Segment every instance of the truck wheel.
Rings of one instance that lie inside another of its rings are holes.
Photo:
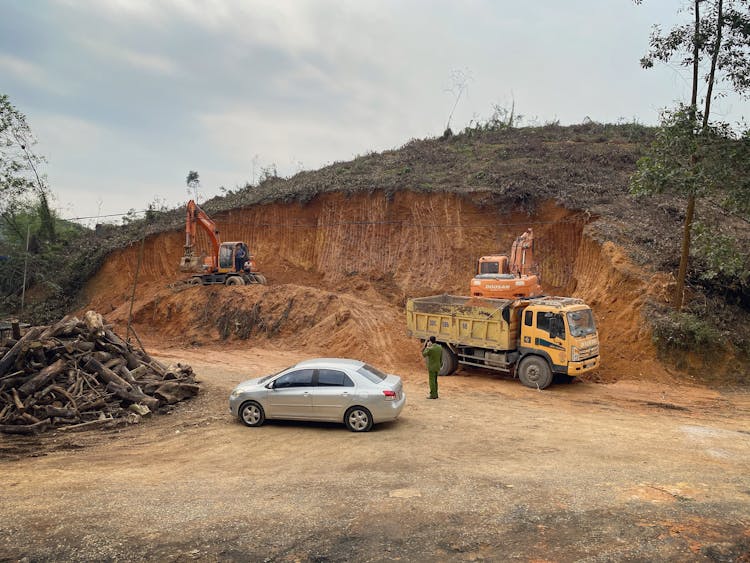
[[[458,366],[458,359],[455,353],[445,344],[441,344],[442,350],[442,354],[441,367],[438,373],[439,376],[443,376],[452,375],[456,370]]]
[[[225,282],[227,286],[238,285],[245,285],[244,281],[241,277],[237,276],[231,276],[227,278],[226,282]]]
[[[523,384],[528,387],[543,390],[551,384],[553,377],[548,364],[543,358],[536,356],[528,356],[521,361],[517,371],[518,377]]]
[[[253,278],[253,283],[255,283],[265,285],[267,284],[267,281],[264,275],[256,273],[251,275]]]
[[[200,285],[203,283],[202,282],[201,278],[196,276],[197,277],[193,277],[189,280],[189,284],[192,285]]]

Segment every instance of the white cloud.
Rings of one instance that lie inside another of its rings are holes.
[[[65,160],[79,156],[90,156],[95,151],[100,148],[105,140],[107,133],[105,129],[92,121],[61,114],[42,114],[34,116],[34,129],[40,141],[41,152],[58,160]],[[50,155],[49,151],[54,146],[56,154]]]
[[[111,42],[107,42],[90,38],[80,38],[79,42],[83,47],[92,52],[97,56],[107,59],[112,59],[121,61],[134,68],[156,74],[171,75],[176,75],[179,69],[178,64],[167,56],[150,53],[117,45]]]
[[[74,10],[84,13],[104,17],[111,20],[119,21],[123,19],[134,20],[144,23],[151,22],[155,23],[160,20],[161,4],[150,0],[53,0],[59,5],[67,9]]]
[[[31,86],[61,93],[65,91],[65,87],[59,83],[50,79],[46,70],[42,67],[38,65],[9,54],[0,53],[0,74],[9,73],[19,80]]]
[[[398,141],[384,128],[374,128],[366,121],[336,120],[332,119],[322,124],[318,116],[308,116],[301,112],[269,113],[245,107],[237,107],[223,112],[202,114],[196,117],[203,128],[207,144],[214,146],[214,153],[225,154],[239,166],[249,171],[253,154],[259,154],[261,164],[276,164],[281,175],[289,175],[298,171],[298,161],[302,162],[305,169],[313,169],[337,160],[347,160],[359,154],[390,147],[390,143]]]

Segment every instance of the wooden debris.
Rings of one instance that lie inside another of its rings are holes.
[[[101,315],[89,310],[82,321],[71,315],[48,327],[32,327],[22,336],[9,340],[0,347],[0,433],[31,435],[50,430],[79,429],[106,427],[122,422],[138,420],[143,414],[167,412],[174,403],[194,397],[200,391],[190,366],[178,364],[167,367],[151,357],[143,350],[135,349],[105,326]]]

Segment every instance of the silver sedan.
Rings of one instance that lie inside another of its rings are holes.
[[[232,392],[229,400],[230,412],[248,426],[260,426],[267,419],[308,420],[342,422],[353,432],[369,431],[373,424],[396,419],[402,410],[406,401],[400,377],[382,372],[376,368],[358,360],[333,358],[320,358],[301,362],[278,373],[242,382]]]

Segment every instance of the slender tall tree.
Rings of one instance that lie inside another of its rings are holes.
[[[40,234],[47,240],[53,240],[55,236],[54,218],[49,206],[49,191],[43,177],[37,171],[44,160],[33,152],[33,147],[36,142],[24,115],[11,103],[7,95],[0,94],[0,217],[7,227],[21,239],[26,239],[26,231],[20,232],[17,217],[18,210],[26,210],[31,200],[38,200],[37,208],[41,224]]]
[[[652,194],[666,191],[687,197],[680,261],[673,306],[682,309],[690,251],[691,237],[697,198],[716,191],[719,187],[728,188],[726,182],[741,181],[741,175],[731,170],[744,163],[730,157],[730,153],[716,147],[731,137],[731,129],[723,125],[711,125],[711,105],[715,96],[714,88],[718,81],[727,81],[738,95],[747,97],[750,92],[750,3],[746,0],[692,0],[687,6],[693,17],[691,22],[675,27],[665,34],[656,25],[650,37],[650,51],[640,60],[643,68],[652,68],[657,61],[667,63],[675,62],[692,70],[691,100],[689,106],[680,105],[676,110],[665,111],[662,117],[662,128],[654,144],[638,164],[638,171],[631,181],[631,192],[638,194]],[[699,101],[700,69],[704,69],[706,88],[705,97]],[[706,158],[717,159],[707,163]]]

